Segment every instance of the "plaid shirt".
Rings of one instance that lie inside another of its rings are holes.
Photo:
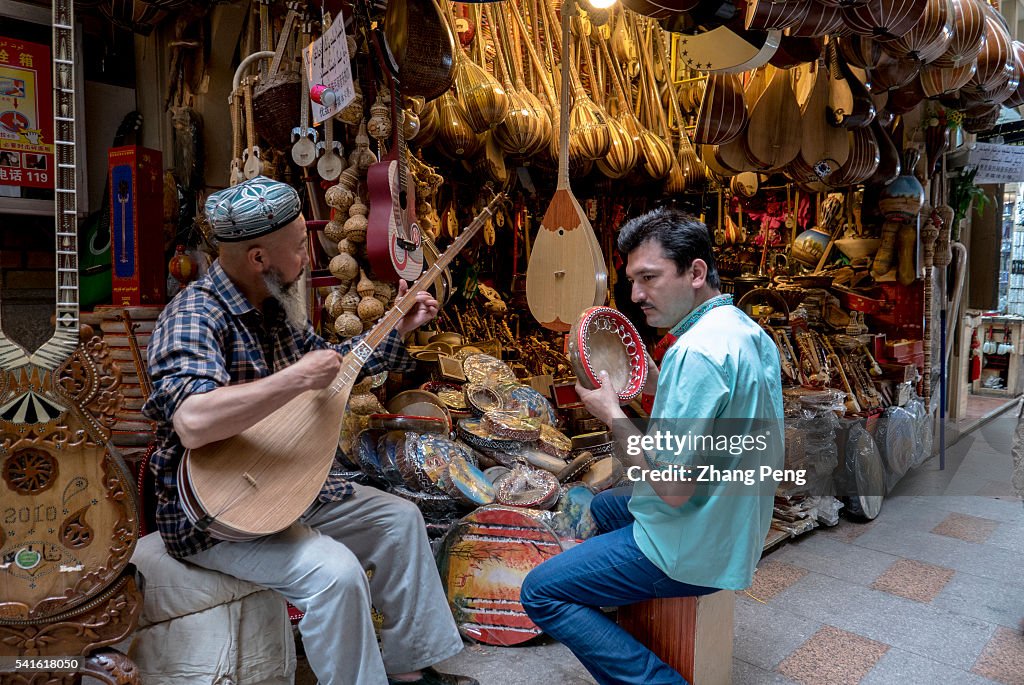
[[[282,310],[268,311],[266,317],[249,302],[216,261],[205,276],[177,295],[159,317],[148,348],[148,365],[153,383],[153,392],[142,411],[157,423],[156,448],[149,463],[156,476],[156,523],[169,553],[176,558],[182,558],[214,546],[218,541],[195,528],[182,509],[178,494],[177,469],[185,450],[173,428],[172,419],[176,410],[187,397],[221,387],[254,381],[281,370],[297,361],[306,353],[315,349],[334,349],[344,355],[359,338],[332,346],[315,334],[309,321],[301,332],[288,324]],[[397,332],[392,332],[363,366],[361,377],[387,370],[404,371],[412,369],[412,363]],[[321,502],[337,501],[351,495],[353,486],[335,473],[342,469],[336,461],[318,497]]]

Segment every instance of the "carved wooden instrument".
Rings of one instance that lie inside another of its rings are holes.
[[[137,373],[142,393],[142,399],[147,400],[151,396],[153,389],[151,377],[148,372],[147,364],[141,352],[135,332],[136,328],[140,325],[134,323],[128,308],[124,308],[121,315],[122,322],[125,328],[130,350]]]
[[[75,124],[74,14],[71,0],[58,0],[53,7],[53,93],[55,129],[56,326],[52,337],[31,353],[4,335],[0,326],[0,436],[3,489],[0,529],[0,640],[6,653],[46,655],[55,644],[63,654],[80,654],[97,645],[111,644],[127,634],[111,634],[112,627],[131,621],[139,607],[125,603],[121,619],[95,623],[84,629],[76,614],[90,610],[90,603],[116,583],[129,562],[137,538],[138,522],[132,490],[133,481],[120,458],[108,448],[111,428],[121,404],[120,375],[104,343],[96,337],[80,345],[77,246],[77,178]],[[31,631],[39,641],[27,647],[23,630],[59,615],[63,622],[54,630],[37,627]]]
[[[263,174],[262,152],[257,144],[254,121],[253,100],[253,89],[251,79],[247,78],[244,85],[243,95],[245,111],[246,141],[246,148],[242,154],[244,179],[251,179]]]
[[[324,129],[324,140],[319,142],[315,145],[319,158],[316,163],[317,172],[319,176],[325,180],[332,181],[339,177],[345,166],[345,161],[342,155],[343,151],[341,143],[333,138],[334,118],[329,116],[323,123]]]
[[[846,130],[832,125],[828,122],[827,112],[829,85],[829,76],[828,71],[823,62],[812,65],[810,94],[803,108],[802,121],[802,137],[799,158],[810,167],[818,179],[827,181],[830,175],[845,164],[850,154],[849,136]]]
[[[779,47],[783,34],[781,30],[773,29],[766,32],[736,30],[730,24],[691,35],[685,35],[679,40],[678,67],[718,73],[740,73],[760,67],[768,63]]]
[[[946,51],[931,64],[937,68],[959,68],[973,63],[982,47],[985,39],[985,18],[980,4],[982,0],[951,0],[952,6],[951,20],[952,36]]]
[[[843,15],[839,7],[826,4],[818,0],[810,0],[806,3],[808,6],[807,13],[799,23],[789,29],[789,35],[796,37],[823,37],[837,33],[843,26]]]
[[[415,184],[409,178],[406,146],[402,121],[403,111],[397,105],[401,97],[401,89],[392,69],[394,65],[385,51],[386,47],[379,33],[374,33],[373,38],[384,74],[391,87],[392,145],[387,155],[368,169],[367,182],[370,206],[366,244],[369,260],[374,272],[379,279],[393,281],[398,279],[415,280],[423,270],[423,259],[421,231],[416,218]]]
[[[800,24],[806,17],[810,8],[810,3],[805,0],[748,0],[745,18],[745,28],[749,30],[786,29]]]
[[[527,268],[527,300],[531,314],[543,327],[563,333],[567,332],[580,313],[589,307],[603,304],[607,296],[608,276],[603,256],[587,215],[571,192],[568,175],[569,151],[569,118],[570,92],[569,63],[565,60],[561,75],[561,98],[558,130],[560,147],[558,181],[556,190],[542,221]],[[569,17],[564,17],[562,23],[562,46],[569,44]]]
[[[801,112],[793,89],[790,71],[768,67],[775,72],[765,91],[751,109],[746,138],[747,147],[752,159],[758,160],[766,169],[778,169],[788,164],[799,154],[801,146]]]
[[[467,244],[505,198],[499,193],[481,212],[446,251],[409,288],[407,293],[342,360],[342,368],[334,382],[323,390],[305,392],[258,423],[234,437],[188,451],[178,466],[179,488],[185,513],[197,527],[222,540],[250,540],[283,530],[296,521],[316,497],[326,478],[333,461],[346,404],[361,367],[415,303],[416,293],[431,286],[443,270]]]
[[[848,129],[866,126],[875,118],[876,110],[869,92],[862,82],[856,78],[834,41],[831,41],[827,48],[830,69],[831,73],[829,103],[829,114],[831,123]]]
[[[952,10],[951,0],[928,0],[922,19],[907,33],[898,39],[881,43],[882,49],[896,57],[901,58],[909,57],[923,63],[931,62],[943,55],[948,48],[953,36],[950,26]]]

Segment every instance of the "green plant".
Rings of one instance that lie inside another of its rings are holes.
[[[963,167],[957,176],[953,177],[950,182],[950,192],[949,201],[954,211],[954,216],[952,224],[952,240],[959,240],[960,223],[971,209],[973,202],[976,211],[983,211],[991,199],[980,186],[973,183],[978,171],[977,167]]]

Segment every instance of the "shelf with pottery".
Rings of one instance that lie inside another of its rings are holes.
[[[1024,332],[1024,318],[1013,316],[985,316],[978,318],[978,325],[973,331],[977,336],[980,345],[975,352],[979,355],[980,365],[972,360],[975,372],[970,374],[972,394],[1011,397],[1018,395],[1021,390],[1019,379],[1021,359],[1024,348],[1021,337]],[[998,378],[1002,383],[993,380]]]

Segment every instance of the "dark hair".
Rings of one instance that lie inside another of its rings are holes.
[[[695,259],[701,259],[707,264],[708,270],[706,279],[709,286],[719,290],[721,285],[715,261],[710,233],[707,227],[693,216],[676,209],[668,207],[661,207],[630,220],[618,231],[617,246],[621,254],[628,257],[629,253],[648,241],[655,241],[660,244],[666,256],[676,263],[678,273],[682,273],[690,267]]]

